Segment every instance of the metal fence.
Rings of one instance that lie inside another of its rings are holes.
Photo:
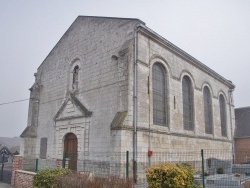
[[[133,159],[133,153],[129,152],[113,153],[89,153],[89,156],[78,154],[79,156],[67,159],[66,156],[61,158],[61,164],[63,168],[68,160],[69,164],[69,168],[71,163],[75,163],[76,170],[79,172],[88,172],[94,175],[103,177],[113,175],[118,175],[121,177],[126,177],[135,178],[137,181],[137,185],[141,185],[141,187],[147,187],[146,176],[147,167],[148,168],[153,165],[163,163],[188,163],[194,168],[194,179],[204,187],[209,188],[245,188],[247,182],[250,182],[250,152],[246,151],[240,151],[234,152],[231,150],[203,150],[199,151],[192,151],[182,152],[178,151],[154,152],[150,155],[146,152],[138,152],[136,160]],[[54,159],[39,159],[23,158],[23,170],[37,171],[49,168],[56,168],[58,160]],[[73,159],[78,159],[74,161]]]
[[[12,171],[12,163],[7,163],[9,162],[2,164],[0,163],[1,168],[0,171],[0,182],[6,183],[10,184],[11,183]]]

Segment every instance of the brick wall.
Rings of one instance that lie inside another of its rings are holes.
[[[11,184],[14,188],[15,180],[15,171],[21,169],[22,165],[22,156],[16,155],[14,156],[13,156],[12,171],[12,175]]]
[[[37,173],[31,172],[20,170],[22,167],[22,156],[18,155],[17,155],[13,157],[13,161],[12,172],[11,186],[17,188],[30,188],[34,187],[32,186],[33,180],[33,176]]]
[[[20,169],[22,166],[22,156],[16,155],[17,156],[13,156],[12,170],[14,171]]]
[[[13,157],[12,174],[11,185],[12,187],[19,188],[33,188],[32,183],[33,185],[33,178],[36,173],[27,171],[21,170],[22,169],[22,165],[23,159],[22,161],[22,156],[18,155],[14,156]],[[62,161],[61,159],[57,159],[56,163],[56,167],[58,168],[62,168]],[[67,157],[65,163],[65,168],[68,168],[69,164],[69,160]]]
[[[63,161],[61,159],[57,159],[56,162],[56,167],[58,168],[62,168]],[[69,165],[69,160],[70,159],[66,158],[65,163],[65,168],[68,169]]]
[[[235,162],[236,164],[240,164],[244,162],[246,162],[246,160],[250,160],[250,138],[248,137],[246,138],[235,138]]]
[[[33,188],[32,182],[33,184],[33,178],[36,173],[32,172],[25,171],[21,170],[17,170],[13,172],[13,176],[15,177],[14,179],[14,183],[12,185],[13,187],[18,188]]]

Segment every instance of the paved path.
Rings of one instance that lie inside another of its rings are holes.
[[[9,184],[3,183],[0,182],[0,188],[11,188],[11,186]]]

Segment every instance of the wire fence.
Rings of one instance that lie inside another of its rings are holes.
[[[102,177],[117,175],[126,178],[135,178],[137,181],[137,185],[143,187],[147,187],[146,172],[149,167],[156,164],[165,163],[186,163],[192,166],[194,170],[194,177],[195,181],[204,187],[209,188],[247,188],[248,182],[250,187],[250,151],[240,151],[234,152],[231,150],[203,150],[201,151],[192,151],[182,152],[178,151],[172,152],[155,152],[151,153],[145,152],[141,152],[137,153],[136,161],[133,157],[133,153],[129,152],[113,153],[100,153],[102,152],[94,153],[89,152],[89,155],[79,154],[75,157],[70,156],[68,159],[66,154],[60,160],[56,159],[45,159],[23,158],[23,170],[33,171],[34,172],[49,168],[66,167],[70,168],[81,173],[89,173],[95,176]]]

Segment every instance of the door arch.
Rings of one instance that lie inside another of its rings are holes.
[[[73,170],[74,171],[78,170],[77,169],[77,157],[78,159],[77,155],[78,141],[76,135],[72,133],[69,133],[65,135],[64,144],[64,149],[66,157],[67,158],[69,159],[69,169]]]

